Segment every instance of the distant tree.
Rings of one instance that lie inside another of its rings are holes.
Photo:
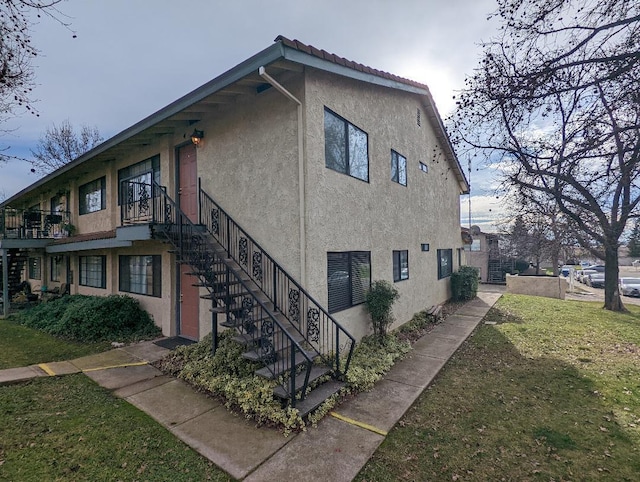
[[[30,150],[34,158],[29,161],[32,165],[32,171],[42,174],[46,174],[63,166],[85,153],[100,143],[103,139],[96,127],[82,126],[79,132],[76,132],[68,120],[64,120],[58,127],[54,124],[46,130],[45,134],[40,138],[35,150]]]
[[[460,150],[466,148],[501,166],[506,187],[525,199],[544,197],[555,202],[560,212],[574,226],[576,239],[595,257],[605,260],[605,309],[624,310],[617,286],[619,241],[629,220],[639,215],[640,185],[640,4],[637,0],[498,0],[497,14],[502,22],[499,37],[484,45],[483,59],[474,75],[470,77],[458,101],[458,108],[450,120],[452,138]]]
[[[57,5],[63,0],[0,0],[0,124],[21,111],[26,111],[38,115],[33,106],[31,95],[34,85],[34,70],[31,62],[40,53],[31,41],[32,18],[40,18],[44,15],[53,19],[68,28],[68,24],[61,20],[61,14],[57,9]],[[7,146],[0,148],[0,161],[4,161],[11,156],[6,155]]]
[[[636,220],[632,231],[628,241],[627,246],[629,250],[629,256],[636,258],[640,257],[640,221]]]

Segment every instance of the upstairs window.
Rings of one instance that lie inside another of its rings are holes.
[[[324,115],[325,149],[325,159],[326,167],[362,180],[368,182],[369,178],[368,137],[367,133],[325,108]]]
[[[118,195],[118,205],[122,205],[122,199],[133,196],[133,194],[125,191],[127,186],[132,186],[124,181],[129,181],[137,186],[136,193],[139,193],[144,190],[147,195],[147,200],[151,195],[152,190],[151,187],[152,181],[160,184],[160,156],[157,155],[132,165],[123,168],[118,171],[118,182],[119,186]]]
[[[370,252],[327,252],[328,272],[328,307],[329,313],[333,313],[364,303],[366,291],[370,288],[371,280],[371,275]]]
[[[395,182],[405,186],[407,185],[407,173],[406,168],[407,162],[406,158],[395,151],[391,149],[391,179]]]
[[[394,282],[405,280],[409,278],[408,251],[409,250],[402,250],[398,251],[393,251],[393,276]]]
[[[79,213],[82,215],[106,209],[106,177],[102,177],[79,187]]]

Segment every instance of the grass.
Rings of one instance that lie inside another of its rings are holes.
[[[16,324],[9,319],[0,320],[0,369],[24,366],[40,363],[71,359],[103,351],[112,347],[108,343],[82,343],[63,340],[33,329]]]
[[[126,402],[116,398],[82,374],[56,378],[36,379],[24,384],[0,386],[0,480],[39,481],[71,480],[78,481],[113,480],[177,481],[210,480],[233,480],[226,474],[178,440],[173,435],[142,412]]]
[[[545,480],[636,480],[640,469],[640,307],[630,306],[628,314],[612,313],[601,309],[601,303],[574,302],[505,294],[485,319],[496,325],[482,325],[471,339],[461,348],[393,430],[358,476],[359,481],[413,480]]]

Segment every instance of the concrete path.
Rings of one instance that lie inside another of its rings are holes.
[[[222,404],[196,391],[180,380],[164,375],[149,364],[163,357],[168,351],[149,342],[137,344],[69,361],[43,364],[0,371],[0,384],[22,381],[33,377],[54,376],[82,372],[101,385],[145,412],[190,446],[237,479],[248,481],[351,481],[358,473],[384,439],[387,433],[404,414],[454,353],[473,331],[502,293],[485,291],[481,288],[478,297],[450,316],[415,344],[408,357],[398,363],[370,392],[362,393],[339,406],[319,423],[317,428],[310,428],[305,432],[285,437],[279,431],[263,427],[257,428],[243,417],[229,413]]]

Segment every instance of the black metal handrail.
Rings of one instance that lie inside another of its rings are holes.
[[[166,189],[154,182],[148,192],[154,194],[150,198],[149,212],[156,230],[161,230],[177,251],[181,259],[193,268],[201,283],[209,292],[215,308],[221,301],[225,308],[228,322],[237,324],[238,331],[251,339],[251,345],[256,346],[256,361],[261,362],[274,379],[281,379],[283,388],[288,392],[292,407],[296,405],[296,392],[305,393],[313,363],[311,356],[292,336],[269,307],[256,294],[255,288],[250,281],[244,279],[231,268],[227,260],[215,252],[216,247],[211,244],[206,234],[181,211],[174,201],[166,193]],[[306,366],[302,384],[296,385],[296,370],[301,364]],[[225,279],[216,272],[216,264],[223,264]],[[275,356],[275,351],[284,348],[289,358]],[[218,286],[223,287],[223,292],[217,291]],[[288,373],[288,377],[281,376]]]
[[[355,338],[345,329],[286,271],[217,203],[200,187],[200,221],[242,269],[261,289],[270,300],[278,312],[283,314],[322,359],[329,366],[338,374],[343,374],[348,371],[355,344]],[[347,352],[343,370],[341,368],[341,357]]]
[[[153,202],[157,197],[151,184],[142,182],[132,181],[123,181],[120,185],[120,196],[121,224],[128,224],[146,222],[151,222],[154,218],[154,214],[153,210],[157,203]]]
[[[0,239],[52,239],[66,237],[72,230],[70,220],[70,212],[66,211],[37,210],[33,209],[20,209],[8,207],[0,208]]]

